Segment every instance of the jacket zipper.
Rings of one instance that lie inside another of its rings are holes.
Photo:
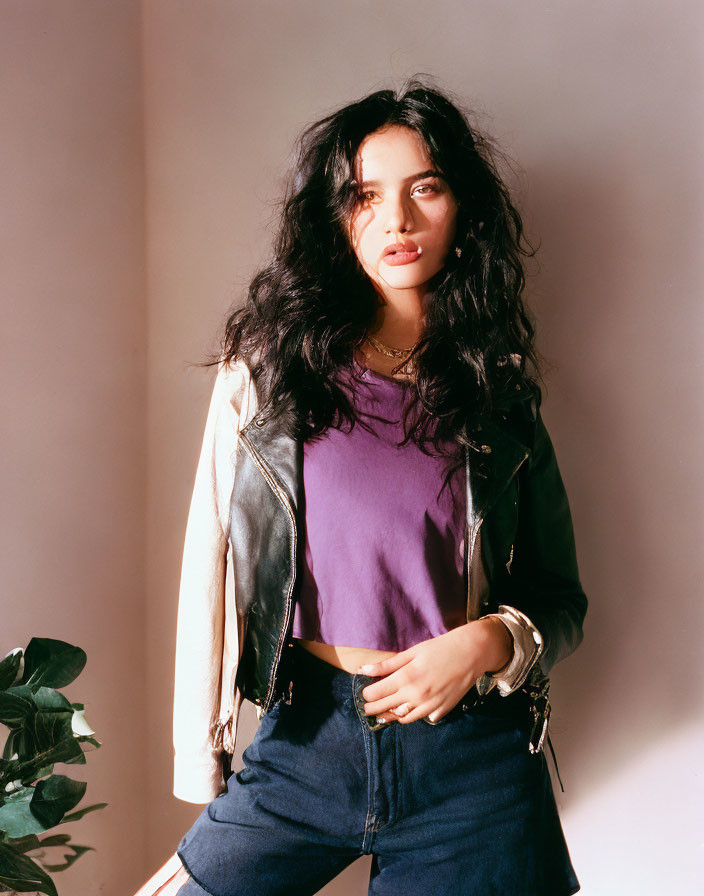
[[[468,623],[470,619],[470,611],[472,603],[471,599],[472,587],[472,573],[471,571],[477,536],[483,522],[483,517],[476,524],[471,527],[471,535],[469,539],[469,548],[467,565],[468,583],[466,617]]]
[[[231,671],[230,676],[230,681],[228,694],[229,702],[224,716],[220,717],[214,727],[214,735],[213,744],[216,749],[220,748],[224,748],[224,736],[225,728],[232,722],[232,718],[234,711],[234,688],[237,666],[236,664]]]
[[[214,738],[214,747],[219,748],[224,748],[224,731],[227,726],[232,723],[232,717],[234,712],[235,684],[238,662],[236,659],[230,670],[228,694],[228,703],[224,715],[221,714],[214,728],[215,733]],[[235,617],[235,625],[237,621]]]
[[[466,539],[467,539],[466,549],[467,561],[467,590],[466,613],[466,621],[470,623],[471,591],[472,580],[471,571],[471,565],[477,531],[479,527],[472,533],[469,523],[469,500],[470,496],[469,479],[469,450],[465,445],[465,485],[467,513]]]
[[[267,693],[262,706],[262,711],[267,711],[274,691],[276,674],[278,667],[292,607],[292,596],[294,584],[295,564],[297,549],[297,533],[294,513],[284,492],[271,471],[254,447],[249,441],[244,431],[241,431],[239,437],[245,449],[258,468],[286,511],[291,525],[292,546],[291,553],[291,570],[290,583],[286,599],[285,617],[280,634],[268,684]]]

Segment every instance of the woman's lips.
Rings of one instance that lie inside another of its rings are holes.
[[[393,266],[406,264],[414,261],[419,257],[420,253],[417,249],[413,251],[402,251],[388,254],[384,256],[384,261],[388,264]]]
[[[400,265],[409,263],[415,261],[422,253],[422,248],[417,246],[414,242],[408,240],[408,249],[404,248],[404,244],[397,244],[390,252],[387,248],[383,257],[386,262],[391,265]]]
[[[389,245],[385,248],[383,256],[384,260],[390,265],[395,266],[410,263],[416,260],[422,253],[422,248],[417,245],[412,239],[406,239]]]

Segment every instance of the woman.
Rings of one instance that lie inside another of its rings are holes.
[[[549,714],[549,671],[580,644],[587,601],[580,584],[568,501],[541,413],[534,330],[522,301],[524,241],[521,221],[493,160],[493,149],[448,97],[414,78],[401,92],[379,91],[328,116],[304,131],[271,263],[252,280],[247,305],[229,316],[186,533],[179,606],[174,727],[176,797],[207,805],[149,892],[220,896],[315,893],[361,854],[373,855],[369,893],[565,896],[579,890],[559,820],[543,748]],[[253,700],[261,722],[239,772],[229,774],[241,699]]]

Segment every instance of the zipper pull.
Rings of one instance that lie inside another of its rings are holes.
[[[225,723],[221,720],[218,720],[213,727],[212,744],[215,749],[223,749],[224,727]]]
[[[532,707],[533,721],[529,743],[529,751],[534,754],[539,752],[543,747],[544,740],[546,736],[548,727],[551,708],[547,694],[541,694],[534,698]]]
[[[514,546],[512,543],[510,550],[510,554],[508,560],[505,565],[508,573],[511,574],[511,566],[513,559],[514,550]]]
[[[527,690],[531,697],[531,709],[533,721],[529,743],[529,751],[534,754],[539,752],[543,747],[544,741],[547,733],[551,708],[549,697],[550,681],[548,676],[540,676],[535,666],[531,672],[530,680]]]
[[[529,743],[529,749],[532,754],[536,754],[543,748],[546,737],[552,755],[553,761],[562,792],[564,792],[564,788],[557,763],[555,752],[548,730],[551,708],[549,697],[550,679],[539,674],[534,667],[531,674],[529,683],[526,689],[531,696],[531,709],[533,717],[533,721]]]

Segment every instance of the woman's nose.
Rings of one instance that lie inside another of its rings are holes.
[[[413,224],[412,215],[409,207],[402,200],[389,200],[386,212],[386,228],[388,233],[403,233],[412,228]]]

